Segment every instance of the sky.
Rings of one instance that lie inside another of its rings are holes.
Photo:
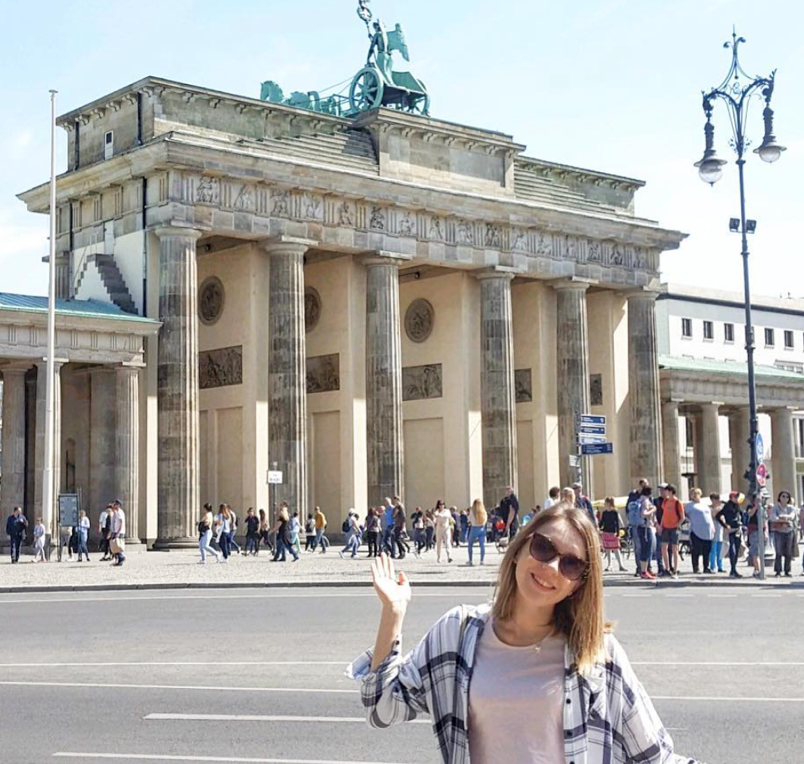
[[[680,249],[661,256],[664,280],[742,291],[740,236],[728,232],[728,218],[740,215],[737,171],[728,142],[731,132],[725,107],[718,104],[713,118],[718,155],[731,161],[714,188],[701,182],[693,165],[704,151],[701,91],[721,84],[732,56],[723,46],[734,26],[748,40],[740,49],[742,67],[753,76],[778,71],[774,100],[776,138],[789,149],[771,166],[751,154],[746,164],[747,215],[757,221],[757,233],[750,238],[752,293],[804,297],[802,234],[798,226],[804,210],[800,179],[804,177],[804,45],[801,38],[804,4],[790,0],[770,4],[752,0],[581,0],[571,2],[462,0],[371,0],[372,10],[389,26],[402,23],[411,55],[411,71],[428,85],[433,117],[507,133],[526,146],[528,156],[641,179],[648,184],[636,194],[636,214],[689,234]],[[321,90],[353,76],[364,63],[367,47],[365,27],[356,15],[357,0],[240,0],[232,5],[211,0],[75,0],[71,2],[0,0],[0,70],[3,76],[0,119],[0,291],[43,295],[47,290],[47,217],[28,213],[15,194],[46,181],[49,173],[49,88],[57,89],[59,115],[149,75],[258,98],[261,80],[274,79],[286,90]],[[762,140],[761,104],[757,102],[750,113],[748,132],[755,148]],[[66,132],[57,130],[57,172],[66,170]]]

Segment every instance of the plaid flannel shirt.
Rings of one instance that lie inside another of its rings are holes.
[[[407,656],[401,656],[401,643],[398,639],[389,655],[376,671],[371,671],[372,653],[368,650],[347,668],[346,675],[362,683],[362,700],[370,727],[381,728],[415,719],[421,714],[429,714],[443,764],[469,764],[468,724],[469,714],[469,689],[478,642],[490,616],[490,606],[459,606],[446,613]],[[671,737],[663,726],[644,688],[635,675],[624,651],[613,635],[606,638],[607,659],[584,674],[579,674],[569,647],[565,650],[564,723],[565,764],[699,764],[695,760],[675,755]]]

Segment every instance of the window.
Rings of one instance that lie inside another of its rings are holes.
[[[734,324],[726,323],[724,326],[724,341],[727,343],[734,343]]]
[[[703,325],[703,334],[704,340],[713,340],[714,336],[713,322],[704,320]]]
[[[688,338],[692,338],[692,320],[688,318],[682,318],[682,337]]]
[[[770,328],[764,328],[765,347],[774,347],[775,343],[774,329]]]
[[[794,338],[793,331],[785,330],[784,333],[784,345],[785,349],[794,349]]]
[[[113,131],[107,131],[104,136],[104,158],[109,159],[113,156],[114,152],[114,135]]]

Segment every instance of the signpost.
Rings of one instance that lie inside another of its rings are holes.
[[[756,445],[757,461],[760,465],[764,460],[765,453],[764,446],[764,441],[762,437],[761,433],[757,433],[755,440]]]
[[[757,482],[760,487],[763,488],[766,486],[768,477],[768,472],[767,468],[764,463],[760,463],[757,468],[756,472]]]
[[[569,455],[569,465],[575,469],[578,482],[581,482],[582,470],[581,466],[583,457],[598,455],[613,454],[613,444],[607,441],[607,421],[605,415],[577,414],[576,419],[576,454]],[[591,488],[586,485],[587,491]]]
[[[767,515],[764,502],[758,494],[753,498],[757,503],[757,517],[759,530],[758,541],[758,555],[760,562],[760,580],[765,580],[765,549],[764,528]],[[767,483],[768,477],[768,470],[764,463],[764,458],[765,454],[764,443],[761,433],[757,432],[754,441],[757,463],[755,472],[756,482],[759,487],[764,489]]]

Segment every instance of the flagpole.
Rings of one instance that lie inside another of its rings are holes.
[[[50,548],[50,540],[59,538],[55,508],[53,476],[54,448],[54,423],[55,327],[56,219],[56,171],[55,148],[56,112],[55,105],[56,90],[50,90],[51,98],[51,154],[49,264],[48,316],[47,325],[46,392],[45,461],[43,472],[43,485],[42,520],[50,539],[46,539],[46,550]]]

